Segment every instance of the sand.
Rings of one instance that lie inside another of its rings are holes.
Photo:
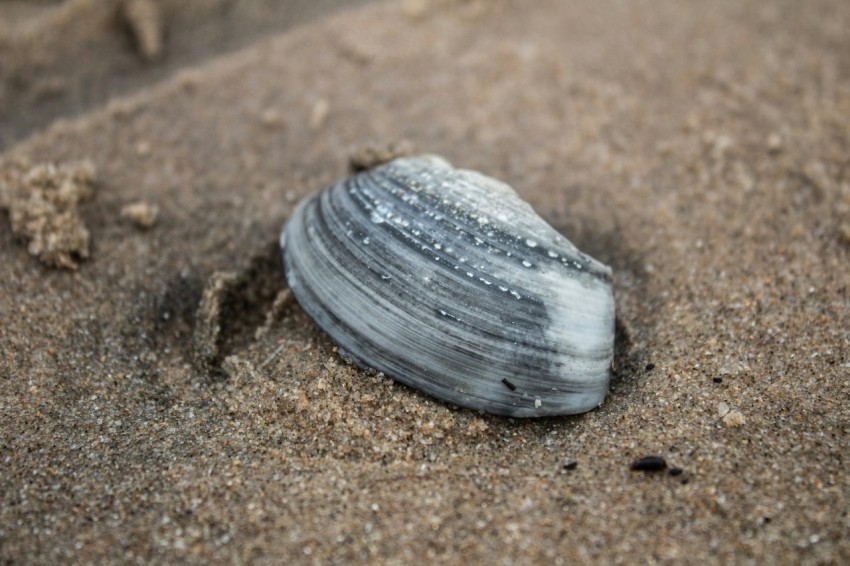
[[[0,7],[0,151],[59,119],[66,119],[100,107],[115,97],[137,91],[173,75],[185,67],[200,64],[217,56],[263,40],[292,27],[303,24],[343,6],[358,6],[370,0],[254,0],[237,2],[232,0],[150,0],[2,0]]]
[[[850,241],[850,10],[843,0],[762,3],[753,1],[517,2],[383,2],[339,13],[198,67],[81,117],[54,125],[4,152],[1,165],[91,162],[97,171],[92,199],[75,204],[90,238],[88,257],[75,258],[76,270],[49,265],[30,253],[5,214],[0,219],[0,462],[0,559],[7,563],[248,562],[356,563],[465,562],[842,563],[850,561],[850,302],[848,296]],[[345,364],[284,289],[276,236],[300,197],[348,172],[349,163],[403,142],[511,183],[558,230],[614,269],[619,325],[615,379],[605,404],[584,416],[513,421],[455,408]],[[142,202],[159,212],[147,230],[121,216],[126,206]],[[652,455],[663,457],[667,467],[654,472],[629,469],[635,460]]]

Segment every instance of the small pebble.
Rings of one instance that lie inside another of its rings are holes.
[[[323,126],[328,116],[330,109],[330,105],[327,99],[319,99],[314,103],[310,117],[310,126],[313,130],[317,130]]]
[[[783,142],[782,137],[776,133],[772,133],[767,139],[767,147],[770,153],[777,153],[782,150]]]
[[[651,363],[650,363],[646,365],[646,371],[650,371],[654,369],[656,367],[655,364]]]
[[[671,476],[677,476],[681,475],[684,471],[683,469],[676,467],[672,468],[671,468],[669,472]]]
[[[272,129],[281,128],[285,125],[285,120],[281,113],[276,108],[269,108],[261,113],[260,118],[262,125]]]
[[[151,144],[146,141],[139,141],[136,145],[135,149],[136,153],[139,157],[144,157],[148,156],[151,152]]]
[[[743,414],[738,411],[732,410],[727,413],[723,418],[723,424],[728,428],[733,428],[740,427],[746,424],[746,419]]]
[[[713,380],[714,383],[722,383],[723,379],[720,377],[714,377]]]
[[[633,462],[630,467],[633,471],[655,472],[665,470],[667,466],[665,459],[662,456],[650,455],[641,458]]]
[[[573,461],[566,464],[564,464],[563,469],[571,471],[576,469],[578,465],[578,461]]]

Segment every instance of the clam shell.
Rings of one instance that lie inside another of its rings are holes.
[[[458,169],[436,155],[398,159],[348,178],[308,197],[298,206],[281,235],[286,277],[293,293],[305,312],[336,342],[342,355],[363,368],[373,369],[442,400],[465,407],[503,415],[527,417],[581,413],[599,405],[607,393],[613,354],[615,310],[610,268],[584,254],[537,215],[509,186],[479,173]]]

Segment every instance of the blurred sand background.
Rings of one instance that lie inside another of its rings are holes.
[[[168,0],[0,0],[0,125],[0,149],[60,118],[67,118],[101,106],[111,98],[140,90],[173,74],[179,69],[192,66],[267,38],[337,10],[365,4],[366,0]]]
[[[561,1],[239,2],[28,2],[3,0],[0,7],[0,557],[3,563],[249,562],[710,563],[836,564],[850,562],[850,118],[850,5],[843,1]],[[286,296],[276,237],[299,198],[347,173],[351,155],[404,141],[511,183],[558,231],[614,269],[619,325],[615,375],[610,395],[600,409],[575,417],[520,421],[462,411],[341,362],[332,344]],[[664,456],[670,468],[654,473],[630,471],[630,462],[649,454]]]

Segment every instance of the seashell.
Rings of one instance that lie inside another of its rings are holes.
[[[583,253],[536,214],[508,185],[473,171],[457,169],[439,156],[423,156],[398,159],[348,178],[310,196],[299,204],[280,237],[289,288],[304,310],[338,344],[341,355],[362,368],[375,370],[442,400],[468,408],[519,418],[580,413],[599,406],[607,393],[613,354],[615,310],[610,268]]]

